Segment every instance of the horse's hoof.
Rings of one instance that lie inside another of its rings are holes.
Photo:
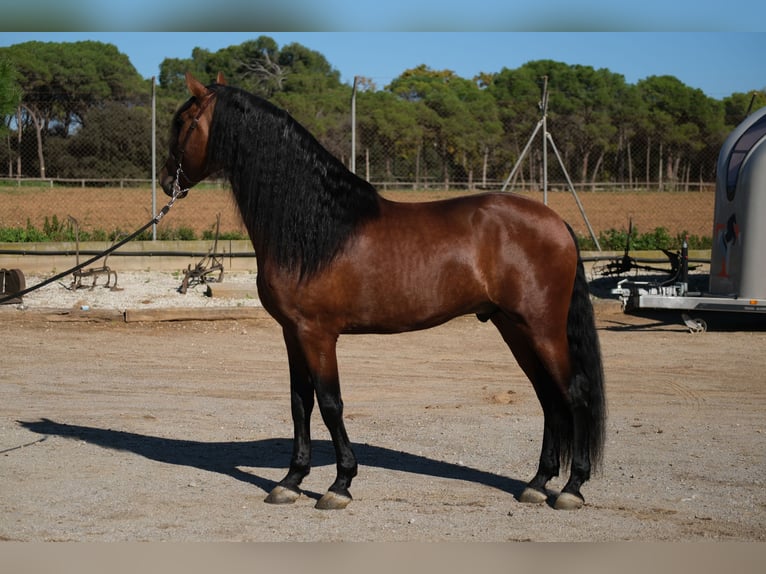
[[[519,497],[519,502],[530,504],[541,504],[547,501],[547,495],[540,491],[530,487],[526,487]]]
[[[294,503],[301,495],[301,493],[279,485],[277,485],[269,494],[265,499],[264,502],[271,504],[287,504]]]
[[[585,501],[579,496],[566,492],[562,492],[556,500],[554,508],[558,510],[576,510],[583,507]]]
[[[342,495],[328,490],[317,502],[315,506],[316,509],[327,510],[339,510],[343,509],[351,502],[352,498],[349,496]]]

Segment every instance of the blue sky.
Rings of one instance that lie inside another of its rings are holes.
[[[274,38],[280,47],[293,41],[322,53],[334,68],[341,72],[342,81],[350,83],[355,75],[371,77],[378,87],[383,87],[407,69],[423,64],[435,69],[449,69],[468,79],[481,72],[498,72],[504,67],[515,68],[530,60],[547,59],[602,68],[624,75],[629,84],[652,75],[673,75],[690,87],[701,89],[709,96],[719,99],[734,93],[766,88],[766,33],[726,32],[430,32],[94,32],[0,32],[0,47],[30,40],[63,42],[89,39],[112,43],[128,56],[141,75],[147,78],[158,74],[160,64],[164,58],[189,58],[195,46],[213,51],[264,35]]]
[[[389,0],[385,2],[358,0],[219,0],[203,2],[192,0],[22,0],[4,4],[0,30],[43,30],[180,31],[184,30],[225,31],[256,29],[322,31],[747,31],[762,31],[766,7],[764,0],[642,0],[638,2],[617,2],[610,0],[474,0],[468,2],[456,0]]]

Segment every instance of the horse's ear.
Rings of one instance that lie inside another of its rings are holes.
[[[217,75],[217,78],[216,83],[220,85],[226,85],[226,81],[222,72],[219,71]]]
[[[185,76],[187,86],[192,95],[201,100],[207,93],[207,88],[193,76],[190,72],[186,72]]]

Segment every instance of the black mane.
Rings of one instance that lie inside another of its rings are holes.
[[[274,262],[306,275],[314,273],[336,256],[357,226],[378,213],[378,194],[371,185],[351,172],[285,111],[258,97],[237,88],[215,85],[216,98],[208,145],[208,160],[212,166],[223,169],[229,180],[243,219],[253,242]]]

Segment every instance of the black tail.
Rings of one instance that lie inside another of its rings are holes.
[[[595,325],[594,312],[584,268],[578,249],[578,266],[568,316],[567,332],[572,373],[571,385],[569,390],[572,408],[585,408],[587,412],[590,460],[594,468],[598,468],[602,462],[605,437],[606,407],[604,383],[604,376],[599,339]],[[574,242],[577,244],[576,238],[572,232]],[[569,449],[563,448],[564,453]]]

